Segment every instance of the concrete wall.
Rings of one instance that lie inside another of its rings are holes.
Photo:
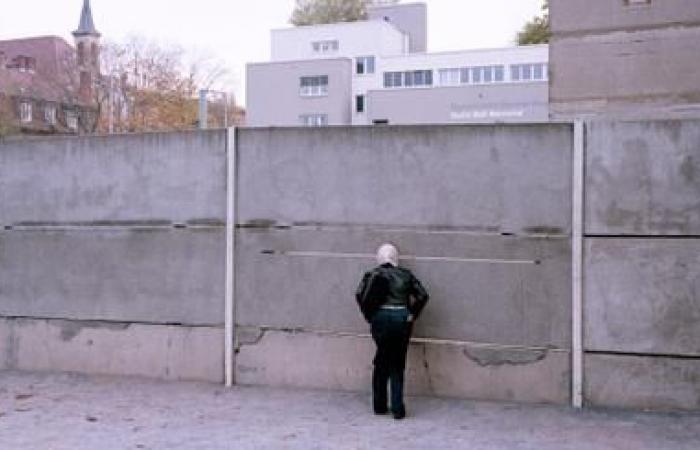
[[[219,131],[101,137],[18,140],[0,144],[0,336],[4,337],[0,352],[0,367],[33,370],[66,370],[96,373],[147,375],[172,379],[221,380],[223,295],[225,247],[220,244],[224,238],[226,175],[226,133]]]
[[[570,399],[572,131],[571,124],[252,129],[238,130],[235,324],[236,346],[235,374],[237,383],[357,390],[368,390],[373,344],[352,296],[362,273],[374,264],[372,253],[381,242],[394,241],[408,258],[405,262],[426,284],[433,298],[415,328],[407,366],[410,393],[566,404]],[[221,381],[223,372],[224,237],[227,135],[224,131],[0,142],[0,369],[55,370]],[[594,122],[586,124],[584,287],[584,395],[588,406],[700,410],[700,295],[700,121]]]
[[[586,398],[592,405],[621,406],[639,408],[671,408],[700,409],[700,253],[700,122],[662,122],[618,123],[594,122],[588,125],[587,141],[585,283],[585,362]]]
[[[248,126],[255,127],[278,126],[301,126],[300,116],[307,114],[322,114],[327,116],[329,125],[343,125],[351,123],[353,103],[352,88],[353,60],[349,58],[338,58],[301,61],[251,64],[247,65],[247,98],[250,99],[247,110],[246,122]],[[323,76],[329,76],[328,95],[315,97],[300,96],[300,78],[304,76]]]
[[[414,334],[423,340],[412,347],[410,359],[416,377],[414,392],[485,398],[566,403],[568,399],[568,349],[570,345],[570,187],[572,131],[568,124],[512,127],[413,127],[381,128],[241,130],[239,138],[238,246],[236,318],[240,348],[236,362],[238,382],[340,388],[367,389],[372,346],[367,327],[360,316],[352,295],[363,272],[375,264],[371,256],[381,242],[392,241],[407,255],[447,258],[439,262],[410,261],[406,264],[425,282],[433,297]],[[457,261],[453,258],[498,259],[511,263]]]
[[[550,45],[550,95],[553,118],[561,118],[597,116],[634,119],[653,118],[700,118],[700,90],[696,75],[700,70],[698,55],[700,51],[700,3],[684,0],[653,1],[640,5],[628,4],[622,1],[596,0],[552,0],[550,13],[553,35]]]

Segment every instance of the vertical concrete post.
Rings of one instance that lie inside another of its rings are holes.
[[[236,176],[236,127],[227,128],[226,151],[227,170],[226,231],[225,298],[225,316],[224,320],[225,328],[225,343],[224,347],[225,355],[225,385],[229,387],[233,385],[234,379],[234,319],[235,310],[234,300],[235,278],[235,240]]]
[[[573,195],[572,203],[573,207],[572,214],[572,407],[581,408],[583,403],[583,268],[584,194],[585,148],[585,126],[583,121],[577,119],[574,123],[574,143],[572,191]]]

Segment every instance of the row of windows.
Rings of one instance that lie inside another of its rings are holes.
[[[331,53],[339,51],[339,40],[324,40],[322,41],[315,41],[311,43],[313,52],[316,53]]]
[[[305,114],[299,116],[300,122],[302,126],[316,127],[320,126],[324,126],[328,125],[328,116],[325,114]]]
[[[433,83],[432,70],[414,70],[416,71],[394,72],[384,72],[384,87],[402,87],[425,86],[431,86]]]
[[[505,66],[501,65],[453,68],[437,69],[438,84],[442,86],[453,86],[463,84],[480,84],[501,83],[506,81]],[[432,70],[419,70],[421,71],[389,72],[384,72],[384,87],[388,88],[397,87],[429,86],[433,84]],[[527,81],[541,81],[547,79],[547,65],[543,63],[536,63],[532,64],[518,64],[510,66],[510,81],[514,82]]]
[[[32,103],[26,102],[22,102],[20,105],[20,121],[23,123],[30,123],[34,120],[33,113],[33,107]],[[57,119],[57,109],[53,106],[46,106],[44,109],[44,121],[50,125],[56,125]],[[67,110],[65,111],[66,119],[66,123],[67,127],[74,130],[78,128],[78,115],[73,111]]]

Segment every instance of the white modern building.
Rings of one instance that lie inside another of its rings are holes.
[[[548,120],[548,45],[435,53],[427,53],[427,13],[425,4],[411,3],[370,8],[368,21],[309,26],[272,30],[272,62],[249,64],[247,70],[247,122],[249,126],[348,125],[489,122],[527,122]]]

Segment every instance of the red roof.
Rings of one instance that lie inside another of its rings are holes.
[[[74,48],[61,37],[51,36],[37,37],[0,41],[0,91],[12,95],[25,95],[29,97],[55,101],[69,100],[78,94],[72,90],[78,86],[77,80],[78,74],[74,64],[75,53]],[[6,68],[18,57],[34,58],[35,66],[34,70],[21,71],[17,68]]]

